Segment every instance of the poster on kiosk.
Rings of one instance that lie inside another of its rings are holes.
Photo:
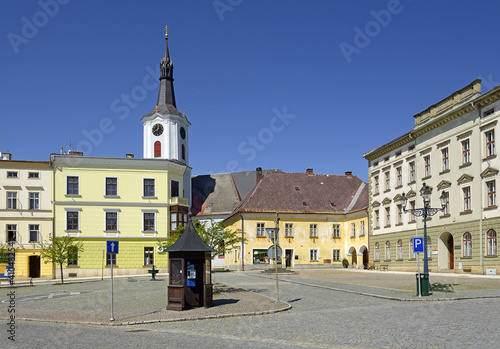
[[[195,265],[188,262],[187,267],[187,286],[194,287],[196,286],[196,274]]]

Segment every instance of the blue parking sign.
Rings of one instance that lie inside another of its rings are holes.
[[[414,253],[423,253],[424,251],[424,238],[422,237],[414,237],[413,240],[413,249]]]

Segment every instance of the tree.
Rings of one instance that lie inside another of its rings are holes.
[[[221,222],[215,222],[213,219],[209,218],[209,220],[201,222],[197,220],[193,222],[197,232],[204,242],[210,247],[216,251],[212,253],[212,257],[227,251],[231,251],[234,247],[242,242],[245,243],[246,239],[242,238],[241,233],[241,228],[234,231],[227,229],[227,225]],[[158,245],[160,246],[165,250],[174,244],[182,234],[186,228],[185,226],[178,226],[175,230],[171,232],[169,237],[164,241],[158,241]]]
[[[50,262],[55,264],[59,264],[61,273],[61,282],[64,283],[63,272],[63,266],[64,264],[77,259],[78,253],[83,251],[83,243],[80,241],[77,242],[74,237],[66,236],[59,238],[54,238],[51,236],[48,244],[42,244],[42,249],[40,255],[44,260],[45,265]]]

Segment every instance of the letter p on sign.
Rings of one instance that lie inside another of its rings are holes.
[[[422,237],[414,237],[413,240],[413,247],[414,253],[423,253],[424,251],[424,238]]]

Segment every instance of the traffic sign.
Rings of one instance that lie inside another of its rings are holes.
[[[115,240],[110,240],[106,241],[106,249],[108,254],[118,254],[119,248],[119,242]]]
[[[268,249],[267,253],[269,258],[272,260],[275,260],[275,254],[274,245],[271,245]],[[277,258],[280,259],[282,258],[282,250],[280,246],[276,246],[277,252]]]
[[[413,249],[414,253],[424,253],[424,238],[422,237],[414,237],[413,240]]]
[[[269,237],[274,244],[274,241],[277,237],[278,236],[279,228],[266,228],[266,231]]]

